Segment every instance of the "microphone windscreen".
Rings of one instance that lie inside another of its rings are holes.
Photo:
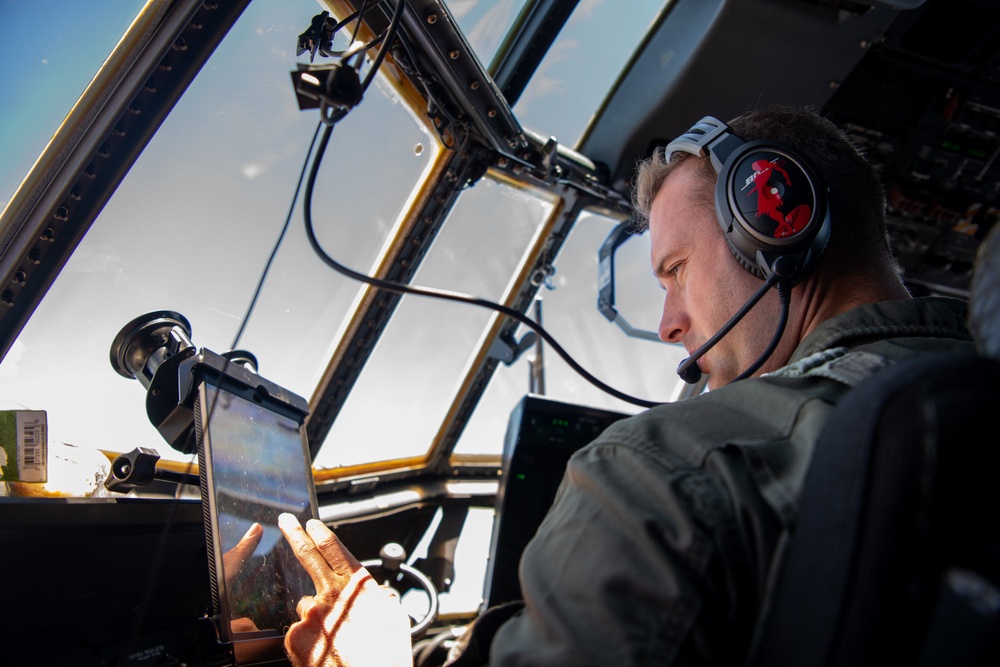
[[[689,384],[694,384],[701,380],[702,373],[694,358],[690,357],[682,361],[678,367],[677,372],[680,378],[685,382]]]

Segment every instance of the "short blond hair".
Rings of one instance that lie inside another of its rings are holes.
[[[708,206],[714,206],[714,196],[713,191],[716,180],[716,175],[708,159],[698,157],[688,153],[675,152],[672,156],[666,156],[663,149],[658,147],[650,157],[638,163],[632,195],[635,221],[639,228],[645,230],[648,226],[653,201],[667,178],[671,174],[682,164],[695,160],[699,162],[697,169],[705,184],[704,192]]]

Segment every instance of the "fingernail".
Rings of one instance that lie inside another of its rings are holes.
[[[254,536],[258,534],[263,529],[260,523],[254,522],[245,533],[244,538],[249,538]]]
[[[299,527],[299,522],[294,515],[287,513],[281,513],[278,517],[278,523],[279,527],[286,528],[290,528]]]

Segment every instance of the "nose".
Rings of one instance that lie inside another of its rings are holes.
[[[689,327],[689,320],[685,310],[677,297],[669,289],[665,295],[661,318],[658,330],[659,339],[668,343],[681,343]]]

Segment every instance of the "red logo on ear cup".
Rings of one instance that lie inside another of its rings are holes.
[[[785,161],[777,157],[771,160],[757,160],[752,163],[753,173],[747,180],[754,184],[747,196],[758,193],[756,216],[766,215],[778,224],[773,234],[774,238],[786,238],[800,232],[809,222],[812,211],[808,205],[800,204],[786,214],[781,210],[785,203],[783,194],[786,187],[792,187],[791,177],[783,167]]]

